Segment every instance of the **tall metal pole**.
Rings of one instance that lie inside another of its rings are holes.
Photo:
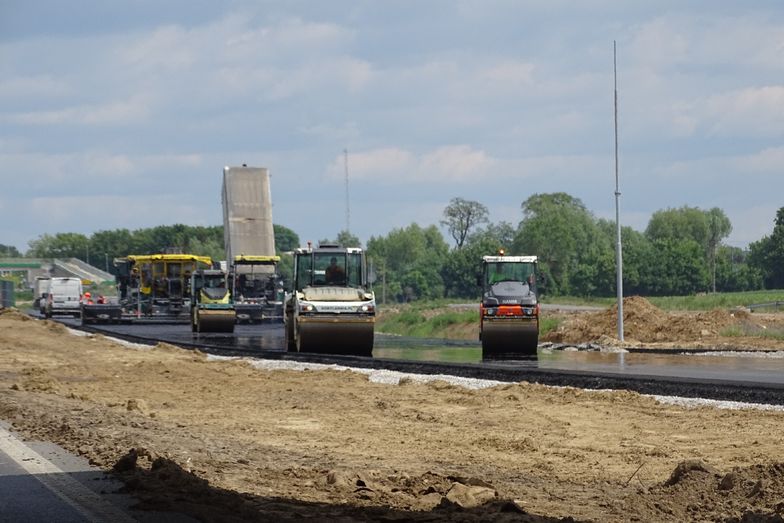
[[[349,185],[348,162],[348,154],[347,149],[344,149],[344,156],[345,178],[345,187],[346,209],[346,233],[350,232],[350,215],[349,192]]]
[[[617,279],[616,283],[617,287],[617,318],[618,340],[624,341],[623,315],[622,252],[620,214],[620,199],[621,193],[619,189],[618,133],[618,102],[616,52],[616,43],[614,40],[613,45],[614,85],[614,117],[615,139],[615,194],[616,228],[616,257]]]

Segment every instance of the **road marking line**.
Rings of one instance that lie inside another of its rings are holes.
[[[73,478],[68,474],[25,444],[11,433],[0,426],[0,450],[9,456],[19,466],[34,477],[48,489],[72,507],[91,522],[99,523],[107,521],[122,523],[131,523],[137,521]]]

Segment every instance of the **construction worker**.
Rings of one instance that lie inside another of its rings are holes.
[[[330,261],[330,265],[325,269],[325,275],[326,283],[333,283],[337,284],[345,282],[345,276],[344,271],[341,267],[337,265],[337,258],[333,256]]]
[[[93,304],[93,299],[92,301],[91,293],[88,291],[83,294],[82,299],[82,303],[85,304]]]

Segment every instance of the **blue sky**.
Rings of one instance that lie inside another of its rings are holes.
[[[618,41],[621,221],[641,231],[654,211],[684,205],[723,208],[735,227],[727,243],[742,247],[771,232],[776,211],[784,202],[784,6],[778,1],[621,2],[608,0],[564,1],[277,1],[0,1],[0,242],[26,251],[28,242],[43,234],[141,228],[163,224],[220,225],[220,186],[223,165],[268,166],[272,175],[273,221],[296,230],[302,241],[334,238],[347,224],[343,149],[348,149],[350,230],[364,241],[411,223],[436,224],[452,196],[476,200],[489,207],[491,221],[520,222],[520,203],[534,193],[563,191],[581,199],[596,216],[614,219],[614,196],[612,41]]]

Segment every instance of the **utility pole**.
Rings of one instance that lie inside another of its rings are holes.
[[[623,287],[622,250],[620,216],[620,199],[621,193],[619,187],[618,135],[618,105],[617,72],[616,43],[614,40],[613,46],[614,88],[614,118],[615,140],[615,201],[616,223],[616,257],[617,279],[616,283],[617,287],[617,319],[618,339],[624,342],[623,311]]]
[[[347,148],[344,151],[344,158],[345,180],[345,188],[346,210],[346,232],[349,233],[350,231],[350,215],[349,192],[349,183],[348,160],[348,153]]]

